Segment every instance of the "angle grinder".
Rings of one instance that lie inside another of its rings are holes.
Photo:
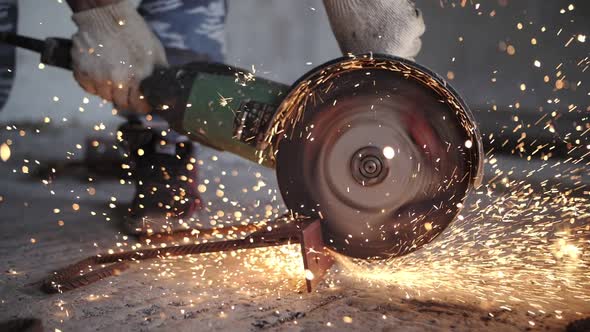
[[[245,70],[226,65],[199,61],[176,67],[158,69],[141,83],[142,93],[155,113],[167,120],[173,129],[202,144],[238,155],[276,170],[280,192],[292,215],[320,220],[322,237],[326,246],[345,255],[358,258],[387,258],[407,254],[430,242],[446,228],[457,216],[469,191],[481,183],[483,155],[481,138],[470,111],[457,92],[439,76],[426,68],[408,60],[384,54],[367,54],[339,58],[314,68],[290,86],[267,80]],[[41,62],[68,69],[71,65],[70,53],[71,43],[68,39],[49,38],[45,41],[4,33],[0,40],[41,53]]]

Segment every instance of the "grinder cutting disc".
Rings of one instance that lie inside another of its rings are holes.
[[[299,215],[321,218],[325,243],[342,254],[360,258],[384,258],[406,254],[428,243],[443,231],[456,216],[469,189],[481,180],[482,149],[481,140],[468,109],[457,94],[440,78],[425,68],[407,60],[383,55],[337,59],[311,71],[294,86],[276,114],[268,138],[276,152],[277,176],[281,193],[289,209]]]

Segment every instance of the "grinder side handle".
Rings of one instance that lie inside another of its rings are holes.
[[[72,41],[69,39],[54,37],[50,37],[45,40],[45,44],[46,46],[43,52],[41,52],[41,62],[48,65],[65,69],[72,70],[72,63],[71,50],[73,46]]]
[[[71,55],[72,41],[68,39],[56,37],[51,37],[44,40],[23,36],[14,33],[6,32],[2,32],[0,35],[0,43],[8,44],[17,47],[23,48],[41,54],[41,62],[47,65],[58,67],[69,70],[72,70],[72,60]]]

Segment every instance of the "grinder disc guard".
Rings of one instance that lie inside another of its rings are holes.
[[[431,241],[445,229],[455,218],[469,189],[481,180],[482,149],[481,140],[468,109],[457,94],[441,79],[427,69],[407,60],[383,55],[338,59],[311,71],[295,85],[279,108],[267,137],[270,155],[275,155],[279,187],[286,204],[294,214],[321,219],[324,242],[331,248],[348,256],[362,258],[384,258],[406,254]]]

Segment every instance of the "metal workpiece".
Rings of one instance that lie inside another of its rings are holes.
[[[320,220],[288,220],[282,219],[270,225],[258,229],[243,238],[239,239],[206,242],[137,250],[92,256],[54,272],[49,276],[40,282],[42,290],[48,293],[60,293],[73,290],[111,276],[118,275],[129,267],[127,262],[175,256],[183,256],[207,253],[259,248],[300,243],[305,276],[306,291],[311,292],[315,289],[334,262],[333,258],[323,244]],[[199,231],[194,230],[189,234],[182,234],[182,238],[187,238],[194,241]],[[204,233],[216,233],[215,229],[203,230]],[[219,230],[220,234],[224,232],[223,228]],[[247,226],[247,230],[251,230],[251,226]]]

